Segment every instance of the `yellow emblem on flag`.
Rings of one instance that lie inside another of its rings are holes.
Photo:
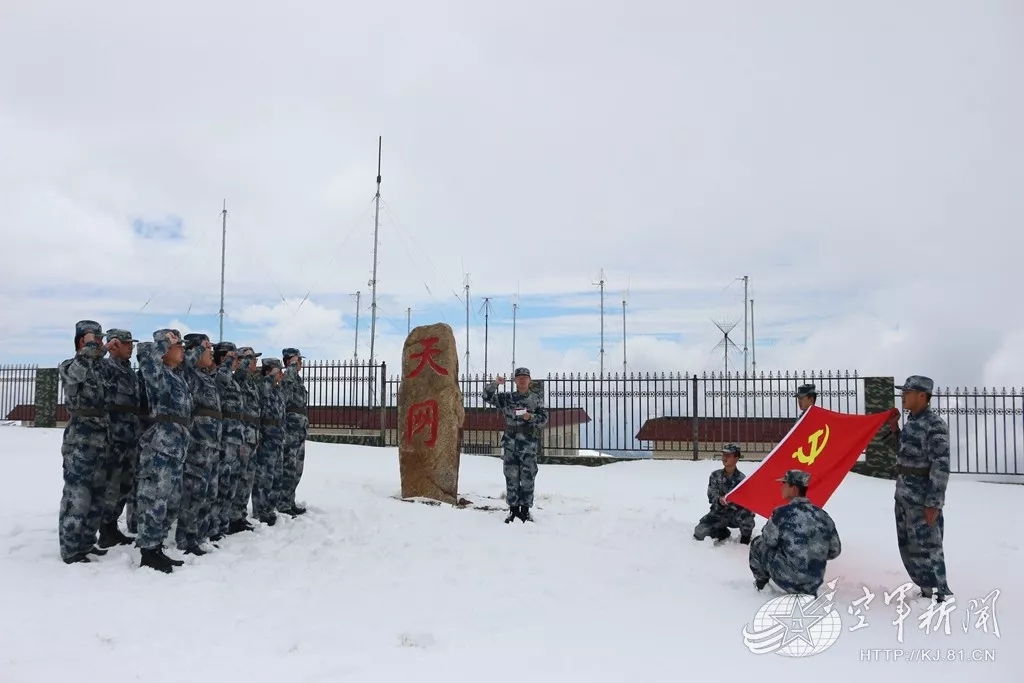
[[[810,435],[807,440],[810,453],[805,455],[803,446],[799,447],[791,456],[796,459],[802,464],[811,466],[824,449],[828,441],[830,433],[829,426],[826,424],[823,429],[819,429]]]

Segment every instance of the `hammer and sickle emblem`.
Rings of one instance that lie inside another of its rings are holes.
[[[827,423],[823,429],[819,429],[808,437],[808,446],[810,451],[810,455],[805,455],[803,446],[799,448],[791,455],[802,464],[811,466],[824,449],[828,441],[830,433]]]

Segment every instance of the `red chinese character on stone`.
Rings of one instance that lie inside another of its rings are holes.
[[[415,434],[425,430],[429,430],[429,435],[424,444],[429,447],[433,447],[436,443],[438,432],[439,412],[438,401],[431,399],[411,405],[407,416],[405,435],[406,441],[410,441]]]
[[[430,337],[422,340],[418,343],[422,344],[423,350],[418,353],[410,353],[410,360],[416,360],[420,363],[407,376],[407,378],[413,378],[420,374],[425,367],[429,365],[436,372],[441,375],[449,375],[448,371],[439,365],[433,360],[434,356],[440,354],[441,350],[434,347],[439,341],[439,337]]]

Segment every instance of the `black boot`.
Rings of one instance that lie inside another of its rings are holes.
[[[107,550],[95,546],[86,552],[87,555],[91,555],[102,556],[106,555],[108,552]]]
[[[740,543],[745,545],[749,545],[751,541],[751,533],[741,533]]]
[[[269,526],[273,526],[276,524],[277,518],[276,514],[272,513],[260,517],[258,520]]]
[[[756,579],[754,584],[757,590],[760,591],[767,585],[769,579]]]
[[[185,554],[197,556],[202,556],[208,553],[202,549],[197,545],[193,546],[190,546],[183,551]]]
[[[88,553],[80,553],[63,560],[65,564],[84,563],[91,563],[91,559],[88,557]]]
[[[529,507],[525,505],[521,505],[519,508],[518,516],[520,520],[524,523],[528,521],[533,521],[532,515],[530,513]]]
[[[184,561],[171,558],[164,553],[163,547],[159,547],[155,549],[155,552],[163,558],[166,562],[175,567],[184,565]]]
[[[141,559],[141,566],[149,567],[158,571],[171,574],[174,566],[171,560],[162,553],[162,549],[157,548],[155,549],[140,549]]]
[[[130,545],[133,539],[123,534],[119,529],[116,521],[103,524],[100,529],[99,536],[98,547],[103,548],[108,548],[120,545]]]
[[[508,515],[504,521],[507,525],[508,524],[518,517],[518,510],[519,506],[510,506],[510,511]]]

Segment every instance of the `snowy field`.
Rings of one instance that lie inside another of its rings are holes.
[[[829,565],[827,580],[836,579],[835,612],[843,622],[837,640],[822,653],[799,658],[752,653],[744,643],[744,628],[756,630],[755,613],[778,593],[756,593],[737,534],[721,547],[692,540],[692,526],[706,510],[705,486],[715,462],[643,461],[598,467],[540,466],[535,524],[504,525],[502,513],[399,501],[397,450],[310,443],[299,497],[309,508],[307,515],[226,538],[219,550],[164,575],[138,566],[137,550],[120,546],[93,564],[66,566],[58,558],[56,521],[61,489],[60,431],[0,426],[0,457],[8,484],[0,501],[0,675],[2,683],[234,682],[467,681],[538,683],[542,681],[693,682],[813,680],[826,681],[963,681],[966,673],[985,681],[1022,681],[1024,550],[1015,524],[1024,496],[1021,487],[954,480],[949,488],[946,551],[951,586],[956,593],[946,633],[920,629],[927,601],[912,601],[899,642],[896,601],[886,606],[884,598],[906,580],[894,539],[892,483],[850,475],[827,506],[842,536],[843,554]],[[460,493],[478,504],[502,505],[501,462],[493,458],[464,456]],[[998,590],[985,634],[970,603]],[[851,603],[863,596],[866,586],[875,596],[856,617]]]

